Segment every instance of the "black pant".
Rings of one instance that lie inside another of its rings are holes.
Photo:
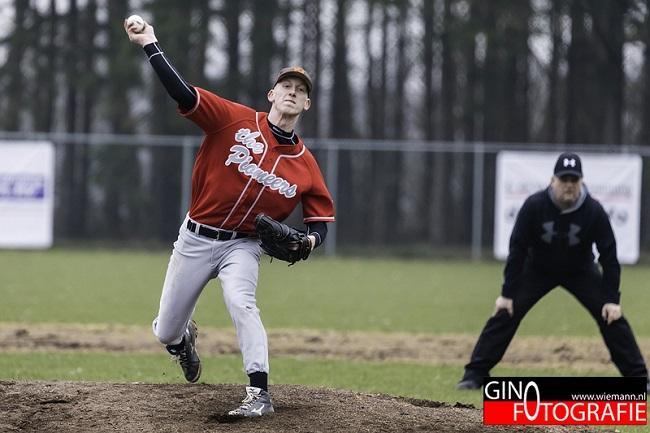
[[[601,316],[602,307],[607,301],[602,286],[602,277],[596,265],[593,269],[574,275],[549,275],[527,268],[523,275],[523,284],[513,298],[513,316],[511,317],[506,310],[501,310],[487,321],[473,351],[470,362],[466,365],[464,379],[471,379],[482,382],[484,376],[488,376],[491,369],[501,360],[521,321],[529,310],[544,296],[558,285],[565,287],[590,313],[596,322],[614,363],[623,376],[648,376],[645,362],[637,344],[631,328],[626,319],[622,317],[608,325]]]

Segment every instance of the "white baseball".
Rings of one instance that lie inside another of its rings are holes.
[[[146,24],[144,20],[141,16],[137,15],[132,15],[127,18],[127,27],[131,29],[134,33],[141,33],[144,31]]]

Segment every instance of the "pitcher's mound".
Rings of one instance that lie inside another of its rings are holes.
[[[274,385],[271,390],[276,414],[254,419],[230,419],[225,413],[237,406],[244,395],[244,387],[240,385],[105,383],[77,382],[44,382],[0,381],[0,432],[198,432],[284,433],[431,432],[562,432],[591,431],[559,427],[532,428],[486,427],[482,425],[482,412],[478,408],[436,402],[327,389],[316,389],[300,386]]]

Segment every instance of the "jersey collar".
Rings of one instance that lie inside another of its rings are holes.
[[[296,144],[283,144],[279,143],[269,124],[268,117],[268,113],[258,112],[256,114],[258,127],[264,138],[267,145],[276,151],[284,154],[293,155],[299,154],[303,149],[304,144],[302,139],[296,135],[297,140]]]

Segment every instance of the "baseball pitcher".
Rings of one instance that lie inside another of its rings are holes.
[[[239,407],[228,413],[233,416],[255,417],[274,412],[268,388],[269,367],[267,337],[256,302],[258,272],[262,247],[268,253],[291,263],[306,259],[311,251],[325,240],[328,222],[335,221],[333,202],[315,158],[294,131],[302,112],[309,109],[312,81],[308,73],[300,67],[282,68],[266,96],[271,106],[268,114],[225,99],[204,89],[188,84],[170,63],[157,40],[153,27],[138,18],[125,20],[124,27],[130,40],[143,48],[153,69],[169,94],[178,104],[180,114],[197,124],[205,133],[193,167],[190,211],[182,224],[168,265],[157,316],[153,322],[153,333],[169,352],[177,358],[187,381],[196,383],[201,373],[201,364],[196,350],[197,328],[192,318],[194,308],[203,289],[212,278],[219,278],[225,304],[234,324],[250,386],[246,386],[246,396]],[[300,202],[308,231],[304,233],[279,222],[286,219]]]

